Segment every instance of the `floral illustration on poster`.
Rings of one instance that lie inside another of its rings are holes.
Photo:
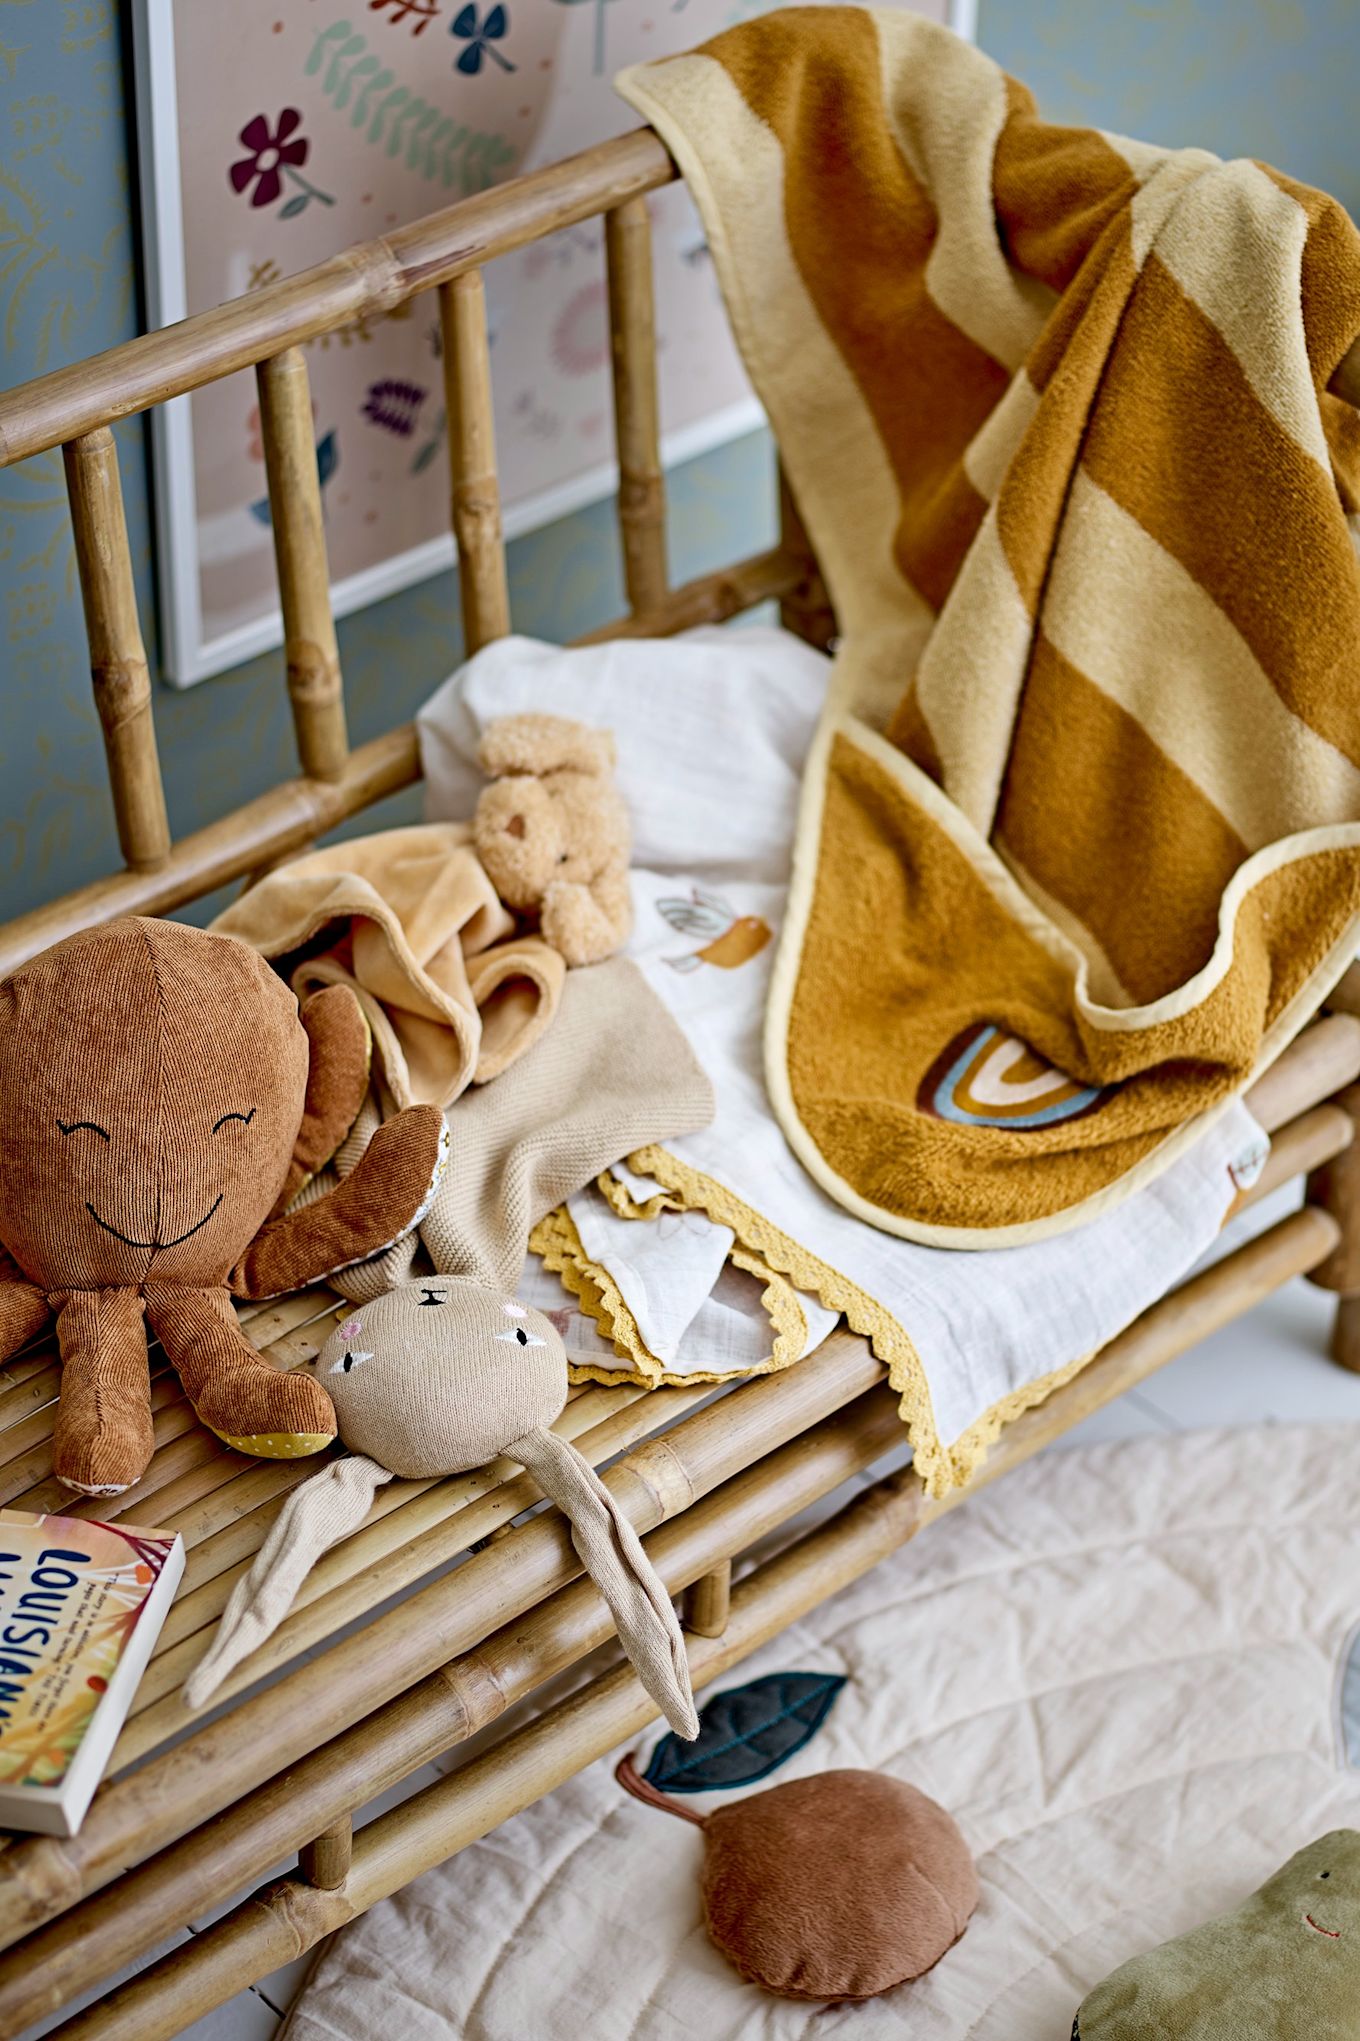
[[[634,125],[609,81],[622,65],[686,48],[765,7],[755,0],[237,0],[228,9],[182,0],[137,0],[137,65],[152,324],[207,309]],[[309,342],[307,350],[335,606],[343,612],[446,566],[451,558],[438,304],[427,294]],[[503,508],[508,532],[528,529],[601,496],[612,486],[612,424],[602,223],[593,220],[487,266],[486,284]],[[170,677],[189,683],[279,641],[277,595],[254,377],[242,371],[169,407],[156,423],[163,632]],[[755,425],[760,415],[735,354],[699,222],[678,184],[652,197],[661,412],[666,456],[681,459]]]

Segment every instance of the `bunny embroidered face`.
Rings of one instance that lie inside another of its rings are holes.
[[[566,1402],[567,1352],[548,1317],[471,1278],[432,1277],[400,1285],[345,1317],[325,1344],[314,1366],[334,1400],[340,1436],[351,1452],[293,1491],[246,1576],[236,1583],[213,1644],[185,1686],[184,1699],[193,1709],[204,1706],[231,1672],[283,1620],[297,1586],[322,1551],[361,1526],[379,1487],[395,1475],[425,1479],[460,1473],[504,1455],[520,1464],[567,1519],[578,1558],[600,1589],[640,1679],[678,1734],[691,1739],[698,1733],[686,1653],[675,1611],[623,1508],[578,1449],[550,1429]]]
[[[551,1425],[564,1404],[567,1388],[566,1356],[560,1335],[545,1316],[469,1279],[444,1278],[410,1282],[355,1310],[326,1342],[316,1363],[317,1378],[332,1396],[343,1443],[403,1477],[418,1478],[467,1470],[495,1457],[511,1440],[532,1429]]]

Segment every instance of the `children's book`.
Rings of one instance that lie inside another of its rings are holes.
[[[0,1827],[74,1836],[105,1769],[184,1569],[184,1545],[179,1534],[0,1508]]]

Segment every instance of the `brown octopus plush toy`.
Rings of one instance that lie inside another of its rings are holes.
[[[54,1434],[54,1473],[73,1490],[111,1496],[138,1481],[154,1451],[145,1320],[162,1343],[199,1418],[234,1448],[266,1458],[306,1455],[326,1447],[337,1431],[332,1401],[310,1373],[276,1371],[242,1336],[230,1299],[278,1295],[382,1251],[422,1218],[442,1170],[447,1139],[443,1116],[430,1106],[409,1107],[379,1129],[358,1167],[329,1195],[290,1212],[285,1207],[339,1146],[356,1118],[368,1081],[368,1031],[352,992],[333,986],[299,1006],[261,956],[237,940],[165,921],[129,917],[80,933],[36,957],[0,984],[0,1359],[11,1354],[55,1317],[63,1370]]]
[[[479,747],[479,761],[493,781],[479,799],[474,820],[474,845],[483,867],[506,907],[537,921],[542,938],[572,967],[601,961],[623,945],[633,922],[628,875],[631,835],[627,806],[611,777],[617,758],[613,734],[550,714],[522,713],[501,717],[488,724]]]

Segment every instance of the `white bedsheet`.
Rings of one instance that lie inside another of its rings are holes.
[[[667,1154],[749,1209],[818,1266],[785,1267],[784,1360],[819,1343],[843,1310],[892,1366],[924,1475],[940,1488],[966,1476],[1002,1419],[1035,1400],[1162,1295],[1212,1243],[1234,1198],[1265,1160],[1266,1141],[1244,1106],[1236,1104],[1160,1179],[1080,1230],[1014,1249],[954,1254],[904,1242],[863,1224],[824,1196],[795,1158],[765,1103],[760,1034],[774,943],[760,938],[781,920],[800,771],[830,666],[823,656],[778,629],[743,628],[567,651],[517,637],[491,644],[442,686],[418,717],[430,820],[468,816],[483,782],[474,757],[480,729],[497,714],[543,709],[614,729],[621,784],[633,813],[635,929],[628,950],[686,1031],[718,1092],[718,1117],[707,1131],[667,1144]],[[717,1286],[738,1223],[720,1226],[693,1210],[646,1221],[619,1217],[594,1189],[571,1201],[571,1215],[586,1253],[612,1277],[661,1373],[650,1380],[742,1372],[771,1364],[772,1334],[759,1316],[760,1279]],[[577,1321],[572,1332],[595,1368],[637,1372]],[[640,1203],[658,1186],[623,1169],[615,1174]]]

